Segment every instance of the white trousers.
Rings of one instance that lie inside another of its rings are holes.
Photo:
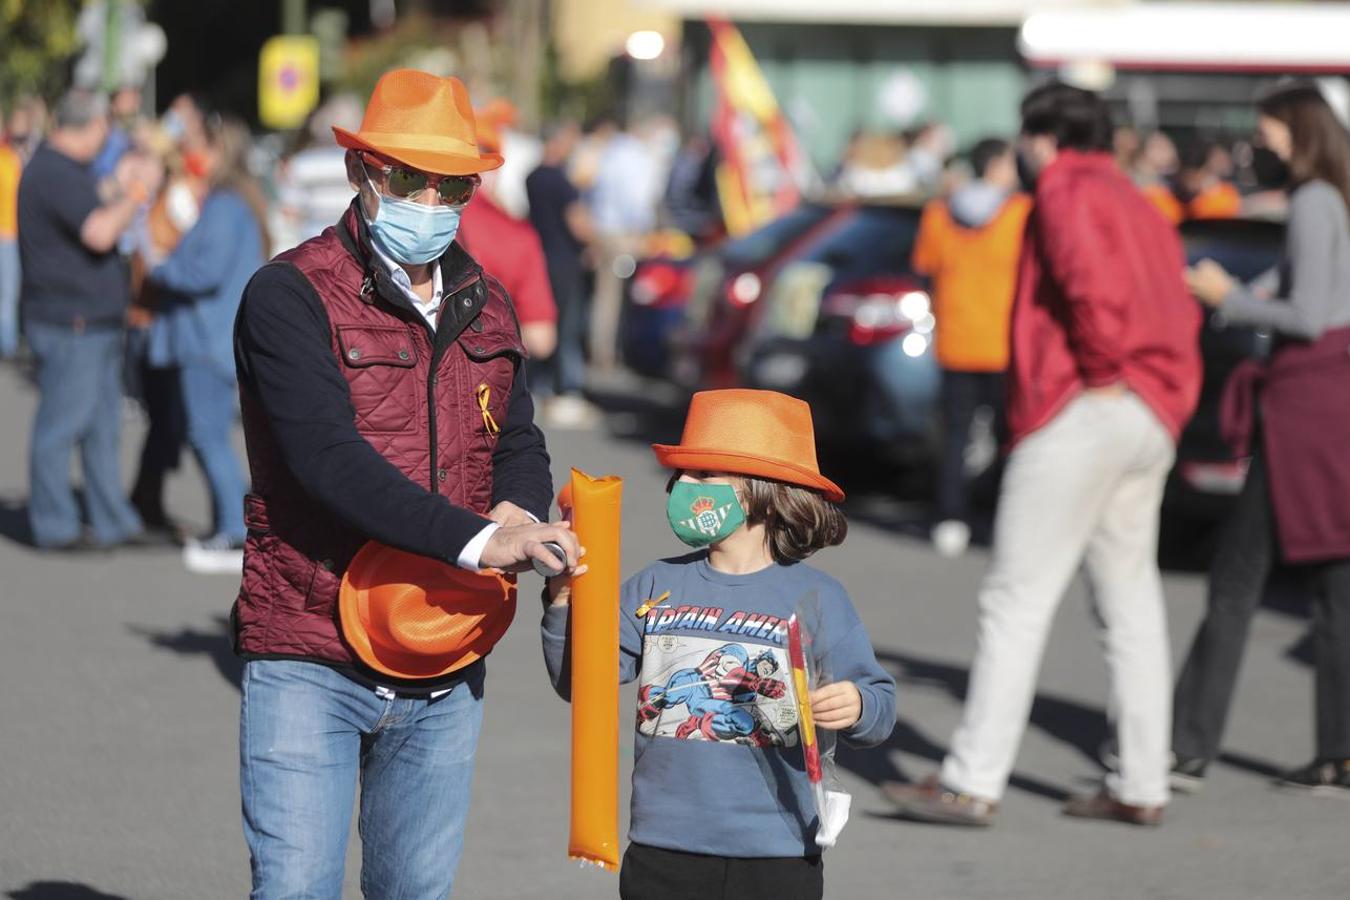
[[[1159,510],[1165,483],[1176,452],[1171,436],[1145,403],[1134,394],[1106,395],[1091,393],[1077,396],[1053,421],[1018,444],[1008,459],[996,516],[992,562],[979,596],[978,643],[963,715],[940,775],[944,787],[996,801],[1004,792],[1028,718],[1045,641],[1061,598],[1081,563],[1086,567],[1110,677],[1110,708],[1114,714],[1120,753],[1120,773],[1108,776],[1107,787],[1121,801],[1144,806],[1167,803],[1171,712],[1170,655],[1157,551]]]

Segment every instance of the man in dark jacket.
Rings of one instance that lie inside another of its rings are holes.
[[[20,181],[17,212],[22,276],[22,315],[28,342],[36,358],[40,400],[32,432],[30,519],[35,545],[48,551],[102,548],[145,540],[143,523],[127,499],[119,476],[124,320],[130,295],[128,272],[116,244],[160,181],[160,171],[138,159],[126,159],[109,185],[116,195],[104,203],[90,167],[108,133],[106,102],[97,95],[73,89],[57,104],[54,131],[29,162]],[[92,540],[83,537],[78,504],[70,483],[70,457],[75,445],[79,444]]]
[[[489,568],[518,571],[534,559],[554,561],[542,542],[558,542],[573,567],[580,549],[569,529],[540,523],[552,499],[549,460],[522,374],[523,349],[511,300],[454,241],[460,214],[475,192],[479,173],[500,166],[501,157],[480,152],[466,90],[458,80],[398,69],[380,79],[358,133],[335,128],[356,198],[339,223],[260,269],[245,291],[236,325],[236,356],[253,489],[247,500],[244,577],[233,617],[237,650],[245,659],[241,714],[241,787],[255,898],[339,895],[354,792],[360,782],[364,896],[441,900],[450,892],[459,856],[481,715],[482,660],[444,676],[411,680],[391,677],[366,666],[341,634],[337,610],[341,578],[368,539],[474,571]]]
[[[1120,772],[1109,775],[1102,791],[1070,800],[1066,814],[1156,825],[1168,800],[1170,693],[1168,640],[1156,551],[1160,503],[1178,435],[1194,409],[1200,386],[1199,311],[1182,283],[1183,255],[1177,234],[1117,168],[1110,154],[1112,130],[1105,106],[1095,94],[1053,83],[1033,91],[1023,102],[1021,152],[1037,178],[1034,206],[1023,248],[1012,322],[1009,415],[1012,442],[997,514],[992,563],[980,595],[978,648],[963,716],[940,774],[917,786],[887,786],[887,794],[913,817],[970,825],[988,825],[1008,780],[1034,694],[1037,669],[1057,604],[1080,564],[1085,563],[1101,619],[1120,749]]]

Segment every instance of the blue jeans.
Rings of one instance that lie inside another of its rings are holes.
[[[204,472],[212,498],[214,534],[223,534],[242,542],[246,534],[243,518],[244,497],[246,489],[241,467],[231,443],[231,432],[235,419],[237,384],[233,372],[223,372],[215,365],[205,362],[192,362],[182,366],[180,373],[182,396],[186,414],[187,438]]]
[[[120,477],[120,440],[122,401],[123,330],[119,327],[101,327],[78,331],[70,327],[28,321],[26,330],[29,343],[37,360],[37,381],[40,397],[31,439],[29,515],[34,541],[38,547],[58,546],[78,539],[81,531],[79,510],[70,481],[70,456],[75,445],[79,444],[89,520],[96,542],[114,545],[142,531],[142,523],[125,496]]]
[[[475,752],[482,719],[482,665],[448,694],[438,697],[383,697],[323,664],[298,661],[256,660],[245,663],[242,682],[240,749],[244,832],[251,856],[253,880],[252,900],[340,900],[346,847],[358,777],[360,786],[361,885],[363,897],[384,900],[444,900],[450,893],[462,847]]]
[[[18,347],[18,309],[21,279],[20,259],[17,241],[10,239],[0,239],[0,358],[10,358],[16,354]]]

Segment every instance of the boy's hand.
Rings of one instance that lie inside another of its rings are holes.
[[[813,718],[817,726],[834,731],[847,729],[857,723],[861,717],[862,707],[861,695],[856,685],[851,681],[841,681],[825,685],[811,692],[809,696]]]
[[[570,602],[572,579],[586,572],[589,568],[584,564],[580,564],[570,573],[566,573],[546,579],[547,592],[550,606],[567,606]]]

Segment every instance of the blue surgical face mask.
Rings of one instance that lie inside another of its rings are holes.
[[[439,258],[454,240],[458,230],[463,208],[439,205],[430,206],[412,201],[390,197],[377,192],[379,207],[373,221],[367,219],[373,241],[384,254],[397,262],[413,265],[425,264]]]

